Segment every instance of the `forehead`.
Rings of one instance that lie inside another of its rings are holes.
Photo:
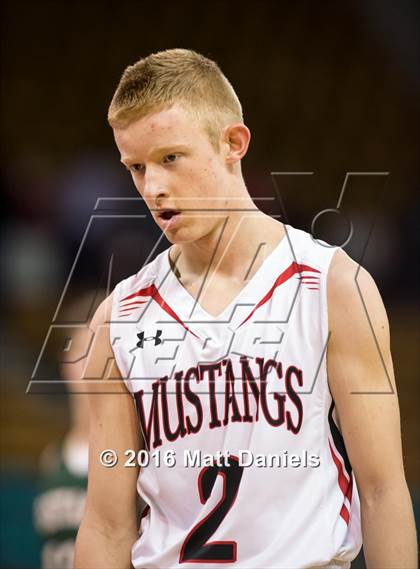
[[[208,138],[201,123],[193,114],[181,106],[175,105],[172,107],[152,114],[134,121],[125,127],[113,129],[116,143],[121,153],[121,159],[124,161],[140,154],[148,154],[160,148],[178,145],[196,145],[198,137]]]

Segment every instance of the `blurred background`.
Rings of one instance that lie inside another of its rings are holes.
[[[388,311],[397,383],[399,389],[406,473],[418,517],[419,509],[418,449],[419,323],[418,317],[419,183],[419,4],[413,0],[343,0],[339,2],[234,1],[216,2],[75,1],[71,2],[4,0],[1,21],[2,80],[1,99],[3,199],[0,260],[2,293],[1,472],[1,505],[0,566],[4,569],[32,569],[46,564],[55,569],[66,566],[68,540],[74,534],[84,481],[84,414],[63,386],[70,341],[77,326],[87,321],[106,292],[121,279],[137,271],[156,244],[156,253],[167,247],[136,194],[128,173],[121,165],[106,118],[107,108],[124,67],[151,52],[173,47],[192,48],[217,61],[239,94],[253,139],[243,167],[249,191],[262,210],[337,244],[346,241],[345,219],[352,221],[355,232],[345,249],[374,275]],[[63,480],[76,492],[55,495],[61,505],[67,503],[67,519],[39,499],[48,487],[59,487]],[[326,212],[313,224],[316,213],[335,207],[347,172],[381,173],[349,176],[340,210],[344,216]],[[49,561],[41,561],[41,547],[50,536],[56,540]],[[306,175],[279,175],[272,172],[312,172]],[[362,557],[354,567],[364,567]]]

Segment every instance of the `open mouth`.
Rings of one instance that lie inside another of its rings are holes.
[[[165,220],[169,220],[174,216],[180,213],[180,211],[170,210],[164,210],[163,212],[159,214],[159,217]]]

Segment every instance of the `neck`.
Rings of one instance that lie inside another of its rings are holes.
[[[208,234],[196,241],[174,245],[171,249],[170,256],[173,269],[178,278],[190,280],[203,275],[208,271],[209,274],[217,273],[228,277],[242,274],[244,267],[258,267],[277,245],[285,233],[283,225],[259,210],[249,196],[241,200],[235,200],[225,208],[229,210],[229,215],[224,219]]]

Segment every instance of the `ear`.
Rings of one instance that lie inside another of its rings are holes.
[[[236,123],[225,127],[223,134],[223,141],[225,144],[225,159],[227,164],[233,164],[240,161],[245,155],[248,149],[251,136],[249,129],[242,123]]]

